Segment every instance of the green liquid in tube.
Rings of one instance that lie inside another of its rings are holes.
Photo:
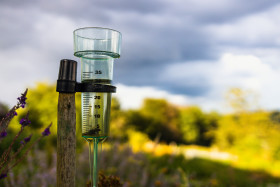
[[[82,136],[86,139],[98,138],[100,140],[98,141],[103,141],[108,137],[109,131],[110,112],[111,104],[111,93],[97,92],[83,92],[82,95]],[[108,80],[104,80],[104,82],[108,83]],[[90,80],[85,81],[89,83]],[[101,83],[103,82],[102,80]]]

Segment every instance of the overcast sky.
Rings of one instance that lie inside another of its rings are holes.
[[[259,105],[266,109],[280,109],[280,89],[278,85],[280,81],[280,0],[171,0],[143,0],[139,1],[121,0],[51,0],[47,1],[39,0],[0,0],[0,83],[1,87],[0,101],[11,105],[15,103],[18,95],[27,87],[34,87],[35,82],[47,81],[54,84],[57,78],[60,59],[67,58],[79,61],[73,54],[73,29],[90,26],[111,28],[120,31],[123,36],[121,59],[115,59],[114,72],[114,84],[118,86],[118,96],[125,108],[140,106],[142,98],[147,97],[165,98],[176,104],[187,105],[198,105],[206,110],[223,110],[224,93],[232,87],[237,87],[253,91],[259,95]]]

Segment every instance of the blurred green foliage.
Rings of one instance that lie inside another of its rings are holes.
[[[134,126],[138,130],[147,133],[151,139],[155,139],[158,135],[161,141],[170,142],[174,141],[179,143],[183,143],[182,134],[180,128],[180,114],[178,109],[174,106],[169,103],[165,100],[161,99],[145,99],[142,107],[138,110],[131,110],[127,112],[126,117],[126,121],[127,125]]]
[[[195,107],[185,107],[180,109],[180,120],[181,118],[180,125],[180,129],[183,135],[184,141],[187,143],[195,144],[197,145],[210,146],[212,143],[214,139],[210,132],[215,129],[217,128],[219,119],[220,119],[220,115],[218,113],[214,112],[209,113],[205,113],[198,107],[193,106]]]
[[[159,136],[160,141],[168,143],[172,142],[187,144],[193,144],[206,146],[210,146],[213,141],[210,131],[216,128],[218,123],[220,115],[214,112],[210,113],[205,113],[198,107],[193,106],[187,107],[178,107],[169,103],[163,99],[151,99],[149,98],[144,100],[142,107],[138,110],[130,110],[126,112],[126,122],[128,126],[132,126],[136,129],[149,135],[150,139],[154,140]]]
[[[144,171],[149,172],[149,176],[158,176],[163,175],[170,173],[169,177],[175,175],[182,177],[175,180],[183,181],[187,184],[192,180],[192,184],[202,185],[199,181],[201,179],[209,186],[253,186],[259,181],[254,179],[254,177],[259,177],[264,180],[275,182],[276,179],[269,177],[266,173],[245,171],[246,168],[264,170],[280,177],[280,111],[273,111],[255,110],[259,107],[254,105],[256,98],[256,94],[235,88],[227,93],[226,100],[232,108],[234,112],[230,114],[220,114],[216,112],[206,113],[196,106],[187,106],[181,107],[174,105],[163,99],[153,99],[149,98],[145,99],[141,108],[133,110],[123,110],[119,101],[115,98],[112,99],[111,113],[110,134],[109,142],[119,142],[122,144],[130,144],[133,150],[144,151],[145,143],[149,142],[164,143],[166,144],[185,145],[193,144],[202,146],[215,147],[219,149],[233,154],[238,155],[238,166],[244,170],[234,168],[226,164],[220,164],[209,160],[197,159],[188,160],[181,155],[173,156],[168,155],[160,157],[151,154],[139,161],[140,162],[149,162]],[[51,154],[55,151],[56,143],[57,115],[57,108],[58,94],[55,90],[55,86],[44,83],[39,83],[35,88],[29,89],[27,97],[27,110],[30,114],[30,119],[32,123],[30,126],[35,133],[41,132],[48,123],[53,122],[51,129],[51,137],[39,143],[39,148],[47,150],[49,163],[53,162]],[[77,143],[78,153],[82,153],[86,143],[81,136],[81,104],[80,93],[76,94]],[[18,122],[26,113],[20,112],[17,118],[12,121],[12,131],[19,127]],[[130,175],[122,174],[124,178]],[[112,152],[108,157],[115,155]],[[128,172],[131,170],[127,167]],[[141,163],[141,167],[145,164]]]
[[[141,108],[136,110],[122,110],[120,102],[115,98],[112,99],[111,113],[111,133],[110,138],[128,142],[130,130],[135,130],[147,134],[150,139],[168,143],[173,142],[180,144],[193,144],[205,146],[217,146],[222,149],[227,150],[243,152],[250,148],[250,154],[257,153],[262,153],[271,159],[278,159],[280,150],[280,141],[276,140],[280,137],[279,111],[268,112],[270,111],[248,111],[248,98],[252,98],[249,93],[237,88],[230,90],[227,95],[229,106],[230,104],[236,113],[223,115],[215,112],[205,113],[198,106],[179,107],[172,104],[163,99],[153,99],[149,98],[145,99]],[[51,133],[51,137],[41,143],[41,147],[47,146],[52,147],[56,147],[57,111],[58,94],[55,89],[55,85],[51,85],[44,83],[39,83],[35,88],[29,89],[27,97],[27,109],[22,112],[12,121],[12,130],[20,127],[18,123],[23,116],[29,111],[29,117],[32,123],[29,127],[34,131],[42,132],[46,124],[52,122]],[[77,130],[78,148],[80,149],[85,141],[80,137],[81,131],[80,123],[81,121],[81,104],[80,93],[76,93]]]
[[[212,131],[214,139],[214,145],[218,146],[220,149],[230,151],[238,155],[241,155],[241,158],[248,167],[251,164],[252,167],[259,168],[265,165],[271,165],[271,163],[279,164],[279,160],[280,140],[279,142],[280,133],[279,112],[275,111],[249,110],[248,105],[249,101],[245,98],[253,98],[240,89],[236,88],[229,91],[231,98],[229,101],[233,106],[235,113],[231,114],[223,115],[219,121],[216,129]],[[252,158],[258,158],[262,162],[252,162]],[[251,102],[250,108],[256,108],[251,104],[254,102]],[[237,101],[235,106],[233,101]]]

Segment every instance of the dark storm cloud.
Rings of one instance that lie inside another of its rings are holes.
[[[169,1],[165,0],[156,0],[152,1],[148,0],[134,1],[125,0],[111,1],[106,0],[58,1],[29,0],[25,1],[19,1],[1,0],[0,5],[0,27],[1,31],[0,44],[0,48],[14,48],[17,46],[24,46],[36,48],[42,47],[42,50],[49,51],[50,56],[55,60],[72,55],[72,46],[62,47],[64,45],[63,41],[58,40],[59,35],[53,38],[48,38],[43,46],[41,31],[39,32],[33,23],[39,23],[42,15],[50,15],[71,20],[74,25],[94,26],[109,27],[121,31],[123,35],[122,53],[121,58],[116,60],[115,67],[115,77],[117,77],[117,82],[130,85],[142,85],[153,86],[173,92],[194,95],[201,95],[206,94],[209,88],[207,81],[203,81],[196,85],[186,82],[183,88],[181,84],[175,84],[171,81],[167,83],[161,80],[159,77],[165,67],[175,62],[177,63],[201,60],[213,61],[221,55],[216,51],[223,45],[234,43],[241,46],[245,44],[240,41],[232,41],[229,37],[229,41],[215,41],[215,32],[209,33],[205,26],[216,24],[231,23],[251,14],[264,11],[276,5],[279,0],[272,0],[268,1],[264,0],[245,1],[237,0],[212,0],[208,1],[196,0],[190,0],[186,1],[182,0]],[[50,22],[50,27],[45,29],[45,33],[54,29]],[[64,33],[68,32],[72,34],[72,30],[63,30]],[[73,40],[70,36],[69,40]]]
[[[219,1],[197,1],[197,3],[187,11],[185,12],[188,12],[194,16],[197,22],[201,22],[202,24],[209,23],[222,23],[236,20],[237,19],[244,17],[244,16],[264,11],[275,6],[275,5],[279,4],[279,0],[272,0],[268,1],[262,0],[247,1],[239,0],[223,0]]]
[[[54,14],[66,16],[76,20],[80,22],[81,19],[90,21],[98,19],[102,22],[110,22],[112,19],[112,15],[108,15],[109,12],[115,12],[113,13],[122,12],[124,13],[129,12],[135,12],[141,14],[153,13],[154,14],[163,9],[165,5],[162,1],[158,0],[150,1],[146,0],[140,1],[130,1],[126,0],[110,1],[89,0],[77,1],[73,0],[65,1],[52,1],[34,0],[18,1],[2,0],[0,3],[4,6],[25,9],[37,7],[42,13],[49,12]]]
[[[106,10],[106,9],[110,9],[110,10],[126,12],[127,11],[132,11],[142,13],[153,13],[153,14],[157,13],[165,7],[164,1],[158,0],[151,1],[147,0],[137,1],[130,1],[126,0],[110,1],[106,0],[104,1],[91,1],[91,3],[92,5],[100,7]]]
[[[140,20],[135,20],[134,23],[128,19],[125,29],[122,31],[123,35],[122,55],[115,67],[115,74],[120,82],[129,85],[135,85],[142,86],[147,85],[156,87],[160,89],[164,89],[174,93],[194,94],[200,92],[200,94],[205,93],[205,89],[197,88],[194,89],[195,86],[189,86],[182,88],[179,86],[169,86],[157,78],[165,66],[175,62],[181,62],[206,59],[214,59],[216,54],[212,51],[216,49],[212,46],[211,36],[198,27],[193,23],[184,23],[184,20],[179,20],[183,23],[177,25],[169,21],[171,20],[164,21],[165,17],[163,16],[161,21],[161,25],[154,24],[148,20],[145,22]],[[132,32],[135,37],[126,39]],[[131,25],[131,28],[127,28],[127,25]]]

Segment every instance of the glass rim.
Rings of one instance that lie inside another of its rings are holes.
[[[84,30],[94,29],[99,30],[108,30],[116,32],[120,35],[121,35],[121,32],[110,28],[100,27],[80,27],[82,28],[75,29],[73,32],[74,35],[77,35],[75,34],[77,31]],[[78,34],[77,36],[79,36]],[[82,37],[81,35],[80,37]]]

